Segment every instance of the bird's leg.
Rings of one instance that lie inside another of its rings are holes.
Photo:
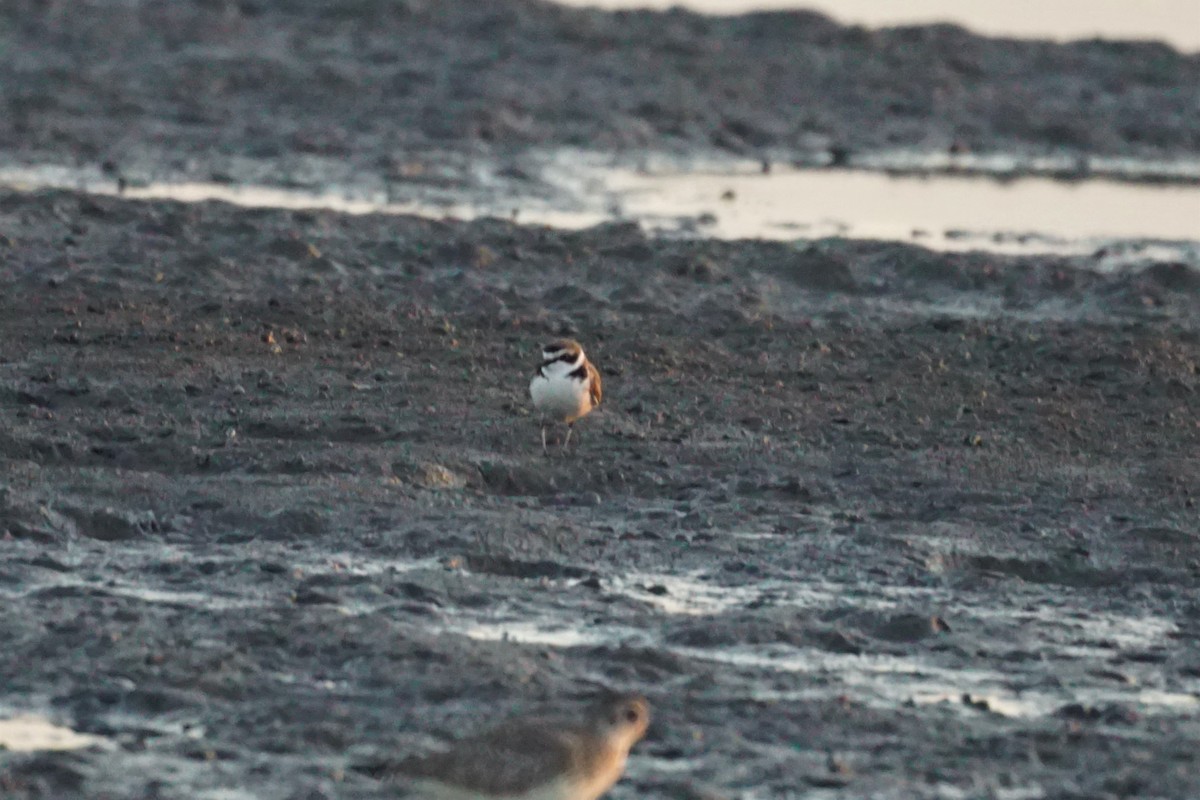
[[[543,454],[549,457],[549,453],[547,443],[547,435],[546,431],[547,427],[545,419],[543,417],[541,427],[541,435],[543,450]]]
[[[561,449],[565,452],[568,444],[571,438],[573,431],[574,421],[568,423],[568,432],[565,438]]]

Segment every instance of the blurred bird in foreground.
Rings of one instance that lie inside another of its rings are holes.
[[[649,722],[649,706],[643,696],[625,694],[606,697],[594,703],[580,719],[524,718],[511,720],[485,733],[461,739],[445,751],[405,760],[394,770],[422,800],[597,800],[613,787],[622,776],[630,748],[644,736]]]

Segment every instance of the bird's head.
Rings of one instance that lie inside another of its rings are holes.
[[[569,339],[560,339],[552,342],[544,346],[542,351],[543,361],[548,362],[558,360],[562,360],[571,362],[575,362],[582,353],[582,349],[577,341]]]
[[[644,737],[650,722],[649,704],[645,698],[636,694],[620,694],[607,697],[597,702],[592,711],[594,723],[609,737],[613,737],[626,749]]]

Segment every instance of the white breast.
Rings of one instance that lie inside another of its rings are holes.
[[[530,392],[535,406],[546,415],[567,420],[572,420],[590,411],[590,396],[587,381],[570,377],[569,372],[576,367],[564,362],[557,362],[545,368],[545,375],[535,375],[530,384]]]

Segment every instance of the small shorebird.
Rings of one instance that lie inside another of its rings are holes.
[[[643,737],[649,722],[649,706],[640,695],[611,695],[593,704],[581,720],[529,718],[511,720],[486,733],[458,740],[448,751],[406,760],[396,767],[396,773],[409,779],[416,798],[427,800],[599,800],[622,776],[630,748]]]
[[[568,432],[561,448],[565,450],[570,440],[575,421],[591,412],[602,400],[602,384],[600,374],[588,359],[578,342],[568,339],[553,341],[542,349],[542,361],[530,384],[530,391],[535,407],[543,414],[542,435],[543,451],[547,452],[546,431],[548,418],[560,420],[568,424]]]

